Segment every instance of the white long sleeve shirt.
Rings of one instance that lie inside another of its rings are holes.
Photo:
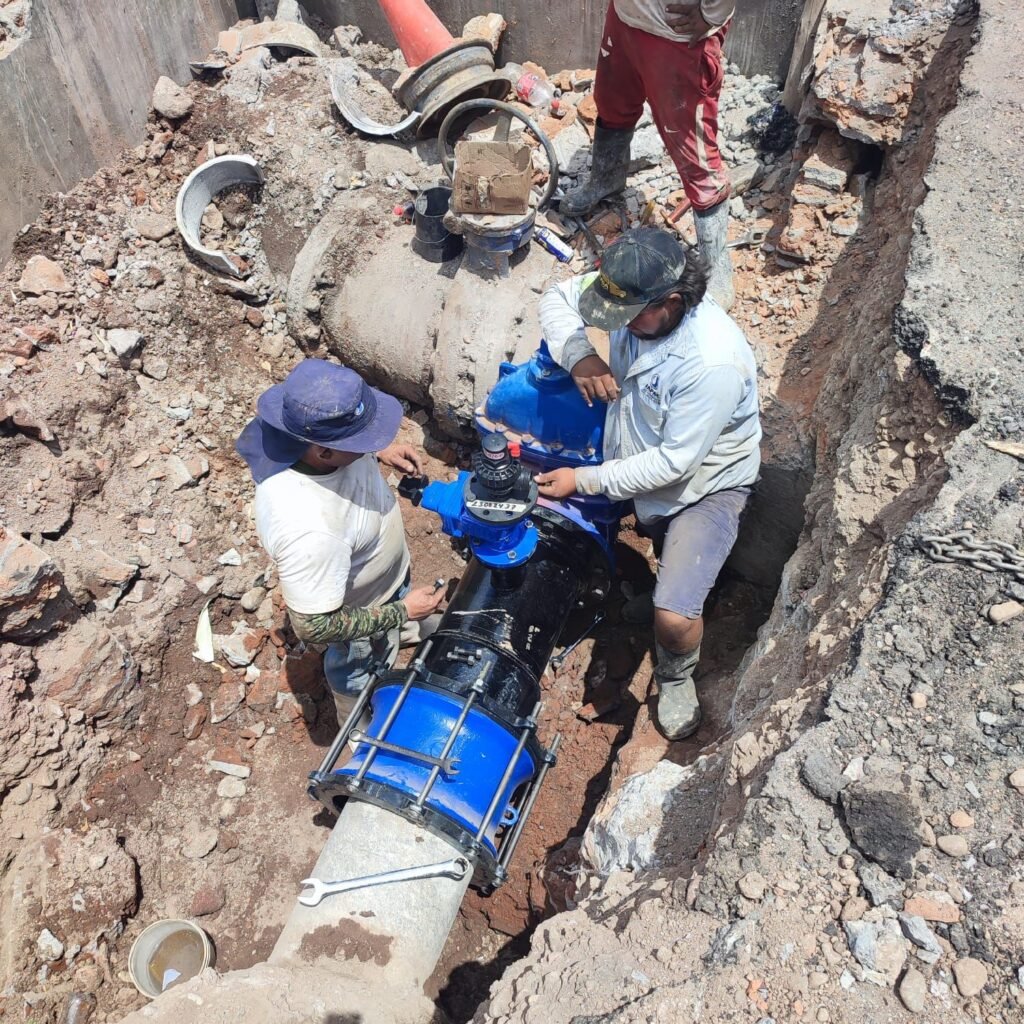
[[[668,26],[666,6],[671,0],[613,0],[616,13],[624,24],[661,37],[676,41],[692,41],[693,36],[676,32]],[[699,4],[703,18],[711,27],[701,38],[711,35],[732,18],[735,11],[735,0],[699,0]],[[674,0],[675,3],[686,4],[688,0]],[[693,1],[693,6],[697,6],[698,0]]]
[[[638,339],[626,329],[611,333],[609,364],[622,393],[607,408],[602,465],[575,469],[577,489],[583,494],[603,494],[614,500],[633,499],[638,518],[647,523],[674,514],[712,492],[755,483],[760,467],[760,428],[755,358],[739,326],[708,296],[667,337],[654,340]],[[584,275],[551,287],[542,298],[539,311],[540,323],[552,357],[567,370],[595,351],[587,339],[578,308],[580,291],[597,275]]]

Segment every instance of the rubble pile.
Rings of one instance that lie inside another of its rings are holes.
[[[0,0],[0,60],[6,56],[30,33],[31,25],[32,7],[31,0]]]

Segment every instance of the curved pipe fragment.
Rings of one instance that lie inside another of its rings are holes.
[[[323,48],[315,32],[300,23],[273,20],[259,23],[242,29],[240,33],[240,51],[262,46],[317,57],[323,56]]]
[[[394,136],[412,127],[420,119],[420,112],[415,110],[402,120],[394,125],[385,125],[375,121],[363,112],[355,97],[358,87],[359,71],[353,61],[340,60],[332,62],[327,74],[330,91],[334,104],[345,119],[352,127],[365,134],[377,137]]]
[[[187,177],[179,191],[176,204],[176,219],[178,229],[187,246],[195,255],[212,268],[237,278],[248,276],[249,267],[241,257],[204,247],[200,240],[201,223],[204,212],[214,196],[232,185],[249,185],[262,186],[264,179],[261,169],[253,158],[243,155],[227,155],[209,160],[197,168]]]

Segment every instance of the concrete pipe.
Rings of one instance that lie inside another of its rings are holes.
[[[470,880],[471,871],[461,880],[436,878],[371,886],[324,898],[315,908],[296,903],[271,955],[270,964],[310,963],[361,980],[372,978],[379,986],[404,987],[419,992],[439,959]],[[311,874],[324,881],[352,878],[451,859],[457,851],[450,843],[384,809],[351,799],[345,806]]]

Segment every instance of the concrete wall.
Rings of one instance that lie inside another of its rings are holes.
[[[553,71],[565,68],[594,66],[608,0],[430,0],[430,6],[455,35],[471,16],[494,11],[501,13],[509,24],[503,43],[501,57],[503,61],[531,59]],[[727,52],[745,74],[766,73],[784,81],[804,0],[737,0],[738,11],[727,42]],[[360,24],[368,37],[393,47],[395,41],[375,0],[304,0],[304,5],[331,26],[342,24]]]
[[[163,73],[184,84],[191,78],[187,61],[206,54],[215,41],[218,31],[234,23],[249,5],[229,0],[45,0],[35,0],[30,35],[0,62],[0,167],[4,191],[0,197],[0,261],[7,259],[12,239],[20,227],[34,217],[45,194],[68,189],[108,161],[126,144],[135,144],[145,123],[154,82]]]

